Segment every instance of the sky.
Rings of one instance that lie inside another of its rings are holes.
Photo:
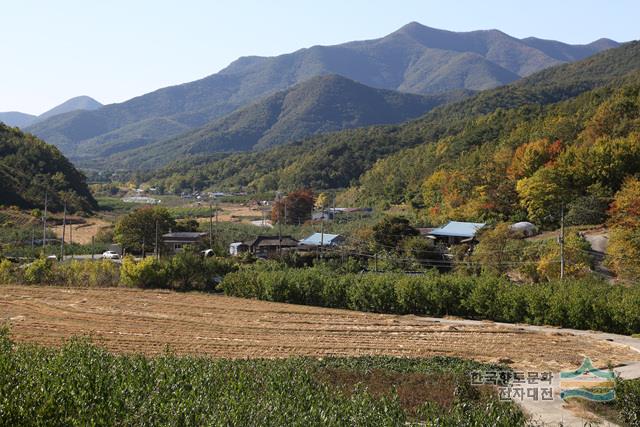
[[[421,0],[172,0],[0,0],[0,45],[3,59],[0,65],[0,111],[19,111],[37,115],[74,96],[88,95],[105,104],[124,101],[162,87],[192,81],[215,73],[240,56],[255,55],[272,56],[319,44],[326,45],[381,37],[412,21],[432,27],[456,31],[498,29],[518,38],[532,36],[572,43],[587,43],[602,37],[623,41],[639,39],[640,1],[636,0],[541,0],[531,1],[509,0]]]

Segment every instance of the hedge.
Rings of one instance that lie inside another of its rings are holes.
[[[322,267],[301,269],[285,268],[278,270],[267,270],[256,267],[246,267],[242,270],[226,275],[220,287],[227,295],[272,301],[330,307],[382,313],[427,315],[436,316],[453,315],[513,323],[545,324],[578,329],[589,329],[615,333],[632,334],[640,331],[640,288],[609,284],[595,279],[579,279],[533,284],[515,284],[505,278],[486,274],[477,276],[433,273],[410,275],[398,273],[382,273],[340,274]]]

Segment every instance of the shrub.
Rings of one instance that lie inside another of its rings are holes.
[[[120,270],[120,283],[125,286],[131,287],[150,288],[166,288],[168,284],[167,272],[163,265],[156,259],[152,257],[147,257],[138,262],[130,257],[124,257]]]
[[[220,287],[226,294],[240,297],[386,313],[432,315],[454,315],[510,322],[524,322],[629,334],[640,332],[640,288],[615,285],[593,279],[574,279],[536,284],[514,284],[505,278],[486,274],[475,276],[435,273],[410,275],[395,273],[342,274],[317,267],[302,269],[273,269],[271,263],[266,266],[245,267],[238,272],[227,274]]]
[[[0,285],[5,284],[11,284],[14,280],[13,263],[5,258],[0,261]]]
[[[53,269],[53,264],[51,260],[44,258],[38,258],[27,266],[24,271],[24,279],[27,284],[51,284],[55,283],[55,277]]]
[[[616,384],[616,398],[615,405],[620,411],[622,419],[630,426],[640,426],[640,380],[636,379],[637,380],[619,380]]]

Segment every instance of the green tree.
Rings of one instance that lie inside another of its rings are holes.
[[[153,252],[155,243],[157,230],[158,239],[161,240],[161,235],[168,232],[176,226],[175,220],[167,209],[162,207],[144,207],[134,211],[121,218],[117,223],[114,232],[115,241],[120,244],[127,250],[141,252],[143,248],[144,241],[144,252]],[[162,246],[159,241],[160,251]]]
[[[403,217],[395,216],[388,216],[373,226],[373,238],[376,244],[383,250],[394,249],[398,249],[402,241],[409,237],[419,235],[419,232],[410,224],[409,220]]]
[[[471,258],[473,262],[478,263],[483,270],[494,273],[504,273],[510,270],[513,266],[513,262],[520,259],[522,250],[526,244],[512,231],[507,223],[500,223],[492,228],[487,228],[481,231],[478,236],[479,244],[475,247]]]

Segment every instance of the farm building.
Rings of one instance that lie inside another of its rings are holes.
[[[237,256],[249,250],[249,246],[246,243],[242,242],[234,242],[230,244],[229,248],[229,252],[231,256]]]
[[[321,233],[315,233],[300,242],[301,245],[310,246],[336,246],[342,244],[345,240],[343,236],[335,234]]]
[[[485,223],[477,223],[465,222],[451,221],[445,225],[445,226],[433,229],[429,232],[428,237],[445,243],[450,245],[469,242],[473,241],[478,231],[486,225]]]
[[[533,224],[529,222],[523,221],[524,222],[519,222],[512,224],[509,228],[512,232],[517,233],[525,237],[530,237],[536,235],[538,231],[537,227]]]
[[[245,243],[251,253],[259,257],[266,257],[268,258],[277,255],[280,249],[286,249],[298,247],[299,242],[290,236],[257,236],[256,238]]]
[[[199,232],[172,232],[162,235],[162,241],[166,248],[172,253],[180,252],[185,246],[195,246],[204,242],[207,235],[207,233]]]

